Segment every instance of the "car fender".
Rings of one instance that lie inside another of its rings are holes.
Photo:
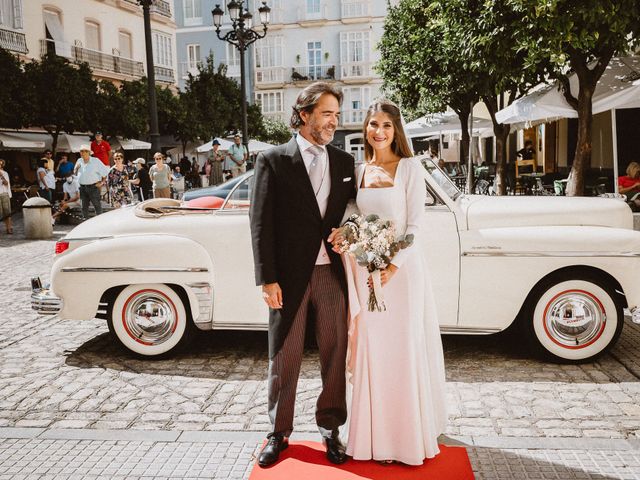
[[[63,300],[63,307],[59,315],[62,319],[90,319],[95,317],[101,297],[109,288],[141,283],[153,283],[176,284],[184,289],[188,297],[193,319],[200,328],[211,328],[211,318],[213,265],[209,254],[203,246],[185,237],[174,235],[147,234],[122,236],[95,241],[81,246],[56,258],[51,273],[51,291]]]

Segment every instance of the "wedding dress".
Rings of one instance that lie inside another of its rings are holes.
[[[356,203],[361,214],[377,214],[383,219],[394,221],[397,237],[411,233],[415,236],[413,245],[397,253],[392,262],[399,267],[394,276],[383,288],[386,311],[368,312],[368,271],[357,265],[351,257],[344,256],[347,269],[350,317],[348,370],[352,389],[347,451],[355,460],[394,460],[410,465],[421,465],[425,458],[432,458],[439,453],[437,438],[444,430],[446,422],[444,357],[428,269],[423,256],[424,241],[420,234],[421,228],[430,228],[423,223],[426,192],[423,167],[417,159],[403,159],[399,162],[393,187],[380,188],[358,188]],[[359,187],[362,182],[364,164],[356,172]]]

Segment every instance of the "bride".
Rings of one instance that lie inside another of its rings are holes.
[[[430,228],[423,223],[426,192],[424,169],[419,160],[414,159],[403,129],[399,107],[387,100],[377,100],[369,107],[364,124],[365,148],[365,162],[356,171],[358,189],[356,203],[361,215],[376,214],[383,219],[393,221],[398,236],[414,234],[414,241],[411,246],[398,252],[387,269],[381,272],[386,311],[369,312],[367,308],[369,273],[350,258],[346,258],[349,289],[350,327],[348,369],[353,390],[350,414],[347,453],[356,460],[376,460],[386,463],[396,461],[411,465],[421,465],[425,459],[435,457],[439,452],[437,438],[443,432],[446,422],[444,359],[436,312],[428,272],[423,256],[424,240],[421,234],[422,228]],[[330,239],[336,245],[342,236],[337,229]]]

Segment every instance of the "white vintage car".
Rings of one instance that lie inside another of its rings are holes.
[[[632,212],[623,201],[599,198],[469,196],[462,194],[441,170],[427,158],[422,158],[427,186],[425,235],[416,247],[424,249],[433,283],[442,334],[492,334],[513,326],[520,329],[522,340],[554,360],[568,362],[589,360],[611,347],[623,330],[624,308],[630,308],[634,321],[640,321],[640,233],[632,230]],[[250,171],[239,180],[218,209],[187,208],[177,200],[156,199],[101,215],[78,226],[57,243],[50,287],[43,288],[38,277],[32,280],[32,307],[43,314],[56,314],[65,319],[105,318],[114,338],[127,350],[146,357],[164,356],[185,346],[195,330],[266,330],[268,311],[254,282],[248,211],[253,175]]]

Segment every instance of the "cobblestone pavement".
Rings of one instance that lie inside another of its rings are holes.
[[[0,317],[0,427],[39,428],[49,429],[243,432],[267,432],[266,399],[267,342],[265,332],[219,332],[201,335],[189,353],[164,361],[142,361],[131,358],[114,347],[104,321],[65,321],[36,315],[29,307],[29,277],[39,275],[47,281],[53,257],[54,240],[25,241],[18,221],[12,239],[0,232]],[[529,357],[519,343],[503,335],[487,337],[444,337],[450,411],[447,435],[458,438],[537,438],[543,441],[566,438],[627,441],[640,437],[640,328],[627,321],[621,340],[610,354],[593,363],[581,365],[554,365]],[[296,428],[297,432],[316,432],[313,412],[320,385],[317,350],[306,350],[298,390]],[[490,467],[497,471],[500,459],[508,455],[504,449],[479,449],[491,459]],[[55,237],[63,236],[70,227],[55,227]],[[242,442],[230,442],[228,448],[242,448]],[[635,477],[572,477],[553,478],[637,478]],[[517,458],[525,458],[519,450],[513,451]],[[577,444],[566,452],[580,450]],[[614,453],[605,462],[614,461]],[[596,454],[587,452],[585,459]]]

